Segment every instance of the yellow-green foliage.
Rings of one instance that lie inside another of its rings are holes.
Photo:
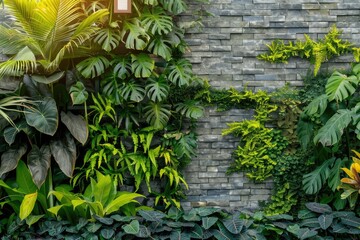
[[[317,41],[312,39],[306,34],[304,35],[305,39],[304,41],[298,40],[296,42],[290,41],[286,44],[281,40],[274,40],[271,44],[267,44],[269,51],[266,53],[258,55],[258,59],[268,61],[274,63],[287,63],[288,59],[295,56],[302,58],[309,59],[312,64],[314,64],[314,75],[317,75],[322,63],[327,61],[332,58],[348,52],[353,51],[354,57],[357,62],[359,61],[359,48],[352,48],[352,44],[350,42],[340,39],[341,31],[337,29],[335,25],[333,25],[328,34],[324,38]]]
[[[296,193],[295,191],[290,189],[290,185],[289,183],[285,183],[282,187],[278,189],[274,195],[272,195],[271,199],[271,203],[267,205],[264,211],[266,215],[274,215],[288,213],[291,209],[291,208],[297,204],[297,200]]]

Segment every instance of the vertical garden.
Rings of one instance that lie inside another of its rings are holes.
[[[8,19],[0,25],[0,233],[1,239],[244,239],[358,239],[360,222],[358,200],[360,186],[359,121],[358,86],[360,82],[360,65],[354,64],[349,72],[335,71],[327,75],[321,73],[321,64],[335,56],[351,52],[359,61],[359,49],[341,38],[341,32],[334,26],[322,40],[315,40],[308,37],[303,41],[291,42],[275,41],[268,45],[268,52],[259,56],[259,61],[284,62],[294,56],[308,59],[316,66],[302,89],[280,89],[273,93],[237,89],[216,90],[192,72],[192,64],[183,56],[189,49],[184,39],[186,29],[178,24],[179,16],[187,10],[193,13],[192,27],[200,22],[204,0],[196,0],[198,9],[188,9],[186,0],[132,0],[132,13],[115,14],[113,1],[41,0],[3,0]],[[234,161],[227,173],[244,172],[249,179],[259,182],[272,177],[276,185],[270,202],[256,213],[239,209],[231,213],[217,208],[202,207],[183,212],[180,202],[188,186],[182,171],[195,155],[197,146],[196,120],[203,116],[204,107],[214,105],[223,110],[234,108],[250,108],[255,110],[254,119],[229,124],[222,134],[232,134],[239,138],[239,145],[234,151]]]

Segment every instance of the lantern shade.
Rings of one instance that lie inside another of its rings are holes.
[[[131,13],[131,0],[114,0],[114,12],[117,13]]]

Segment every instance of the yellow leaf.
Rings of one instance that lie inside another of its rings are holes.
[[[352,174],[352,170],[351,172],[350,169],[345,168],[341,168],[350,178],[354,179],[355,177],[353,173]]]
[[[23,200],[20,206],[20,211],[19,216],[21,220],[23,220],[28,217],[31,213],[35,205],[35,203],[37,199],[37,192],[36,192],[34,193],[33,193],[25,195]]]
[[[349,178],[342,178],[341,181],[342,182],[348,184],[355,185],[358,183],[354,180]]]

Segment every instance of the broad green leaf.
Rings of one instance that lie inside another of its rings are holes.
[[[178,221],[183,214],[184,214],[182,210],[181,210],[176,207],[172,206],[173,207],[170,207],[169,211],[168,209],[167,217],[176,221]]]
[[[139,226],[139,231],[137,235],[138,237],[143,238],[147,238],[151,237],[151,233],[149,229],[146,227],[142,225]]]
[[[318,217],[318,221],[319,223],[321,228],[325,230],[330,227],[330,226],[332,223],[334,218],[332,214],[323,214]]]
[[[308,148],[309,144],[312,143],[313,138],[314,124],[312,121],[308,121],[305,119],[301,117],[300,118],[297,124],[297,130],[296,128],[298,138],[301,146],[303,150],[309,149]]]
[[[105,206],[107,202],[113,200],[114,195],[111,195],[112,191],[114,187],[113,182],[110,175],[103,175],[99,172],[97,172],[97,182],[93,179],[91,179],[91,190],[95,200],[96,201],[100,202],[103,206]],[[111,197],[113,199],[108,199]]]
[[[317,231],[309,229],[310,228],[301,228],[298,232],[298,233],[297,237],[301,240],[305,239],[310,238],[317,235],[318,233]]]
[[[185,86],[189,85],[193,76],[192,67],[191,63],[187,60],[185,59],[181,59],[177,61],[173,61],[167,66],[168,78],[173,84],[179,87]]]
[[[66,113],[65,112],[61,112],[61,121],[67,128],[75,139],[79,141],[84,146],[88,138],[88,129],[87,124],[83,116],[79,115],[75,115],[70,112]]]
[[[31,126],[36,128],[36,129],[42,133],[53,136],[55,133],[58,127],[58,112],[56,103],[54,99],[49,97],[45,97],[42,101],[38,102],[38,103],[34,108],[28,109],[25,111],[25,115],[27,123]]]
[[[150,31],[153,35],[161,35],[169,33],[172,29],[173,23],[172,17],[167,15],[166,14],[163,9],[159,7],[155,7],[150,11],[149,12],[147,8],[145,11],[141,16],[141,23],[143,27],[144,27],[146,31]]]
[[[239,217],[238,215],[233,215],[232,217],[222,221],[227,230],[233,234],[239,234],[241,231],[243,227],[243,222]]]
[[[310,210],[314,212],[323,214],[326,213],[332,213],[332,210],[330,206],[326,204],[322,204],[314,202],[308,202],[310,203],[306,203],[305,206]]]
[[[77,155],[76,150],[76,145],[74,140],[68,131],[67,131],[61,139],[54,139],[50,141],[50,149],[53,156],[55,160],[58,164],[62,172],[67,176],[71,178],[72,177],[75,166],[76,159]]]
[[[130,81],[126,83],[123,83],[123,85],[120,89],[121,94],[124,99],[126,100],[130,100],[136,102],[140,102],[144,99],[146,92],[145,94],[145,90],[142,85],[138,84],[133,80]]]
[[[114,220],[113,218],[106,217],[102,217],[95,215],[94,214],[94,218],[98,221],[105,225],[111,226],[112,224],[113,226]]]
[[[52,74],[52,75],[49,76],[39,75],[34,75],[36,74],[31,75],[31,78],[35,81],[41,83],[48,84],[52,84],[58,81],[65,76],[65,72],[63,71]]]
[[[200,105],[199,105],[197,101],[191,100],[184,101],[186,102],[176,104],[176,111],[180,113],[182,115],[192,119],[197,119],[203,116],[204,110],[204,108]]]
[[[332,74],[332,75],[328,80],[325,88],[326,94],[327,94],[330,101],[335,100],[338,102],[342,101],[354,93],[359,82],[358,78],[355,76],[349,76],[349,77],[336,71]]]
[[[354,117],[354,112],[348,109],[340,109],[334,114],[318,132],[314,138],[314,142],[315,144],[319,142],[324,146],[331,146],[335,144],[340,141],[342,135],[345,128],[349,125],[352,120],[353,115]]]
[[[110,28],[103,28],[99,31],[98,31],[94,39],[94,41],[98,43],[105,51],[109,52],[114,49],[120,44],[121,38],[120,31],[116,29]]]
[[[95,57],[90,57],[82,61],[76,65],[77,70],[86,78],[94,78],[99,76],[105,73],[106,69],[110,66],[110,62],[106,57],[102,56],[93,56]]]
[[[20,122],[15,124],[15,126],[11,126],[6,128],[4,131],[4,138],[6,142],[10,145],[11,145],[15,142],[16,136],[20,131],[22,131],[26,133],[27,135],[31,135],[32,129],[26,122],[23,118]]]
[[[160,102],[166,99],[169,93],[169,86],[166,80],[163,76],[160,76],[160,77],[156,79],[154,78],[150,78],[148,79],[148,83],[146,84],[146,88],[147,96],[154,102]]]
[[[29,167],[32,177],[33,181],[39,189],[46,179],[50,165],[51,157],[50,147],[47,145],[42,145],[40,149],[35,145],[33,145],[31,151],[28,153],[27,158],[28,167]]]
[[[304,227],[319,228],[320,228],[320,224],[318,218],[314,217],[315,218],[311,218],[305,219],[300,222],[300,226],[302,227],[306,226]]]
[[[124,43],[125,41],[125,46],[127,49],[131,49],[144,50],[146,47],[150,38],[150,37],[146,32],[144,28],[140,26],[140,20],[137,18],[133,18],[123,22],[123,28],[121,34],[121,38]]]
[[[336,159],[333,166],[330,171],[329,176],[328,186],[332,189],[333,192],[335,192],[335,191],[340,184],[340,178],[341,168],[346,160],[347,159],[342,159],[338,158],[340,159]]]
[[[329,168],[333,163],[335,159],[331,157],[331,159],[325,161],[322,165],[318,166],[315,170],[309,173],[304,175],[302,183],[303,183],[303,188],[307,194],[314,194],[318,192],[324,184],[325,182],[328,178],[330,174],[330,170]]]
[[[298,213],[298,218],[300,219],[304,219],[313,218],[317,216],[314,212],[310,211],[311,210],[303,209],[305,210],[300,210]]]
[[[315,115],[321,116],[325,111],[328,105],[328,96],[325,94],[323,94],[317,97],[309,103],[309,105],[305,107],[304,112],[306,114],[310,116]]]
[[[349,216],[345,218],[341,218],[341,223],[348,226],[359,228],[360,226],[360,218],[353,216]]]
[[[128,234],[130,234],[134,235],[138,234],[140,229],[140,225],[138,220],[133,220],[128,224],[126,224],[122,226],[123,230]]]
[[[47,211],[49,211],[49,212],[54,214],[56,217],[58,214],[58,213],[62,207],[66,206],[68,205],[60,204],[62,205],[57,205],[53,207],[48,208]]]
[[[106,214],[111,214],[111,213],[116,211],[121,207],[131,202],[138,202],[134,199],[136,198],[143,197],[143,195],[135,193],[130,193],[124,192],[107,205],[104,210]]]
[[[79,81],[74,85],[72,86],[71,87],[69,92],[72,100],[73,105],[81,104],[85,103],[88,98],[88,93],[83,83]]]
[[[37,192],[33,192],[35,193],[27,194],[25,195],[23,200],[20,206],[20,210],[19,217],[22,221],[23,220],[29,216],[33,210],[34,207],[37,199]]]
[[[89,223],[91,224],[87,225],[86,229],[90,232],[93,233],[97,232],[102,226],[102,224],[98,223]]]
[[[155,6],[158,5],[158,0],[144,0],[144,4],[149,5]]]
[[[115,231],[112,229],[102,229],[100,233],[103,238],[106,239],[110,239],[115,235]]]
[[[27,194],[35,192],[37,189],[37,188],[32,179],[31,173],[30,173],[29,169],[23,161],[19,161],[17,166],[16,169],[16,181],[19,187],[19,190]]]
[[[166,214],[163,213],[159,211],[148,211],[140,210],[139,209],[138,214],[146,220],[149,221],[153,222],[154,221],[159,221],[165,217],[166,217]]]
[[[191,230],[191,237],[195,239],[203,239],[203,235],[204,233],[202,228],[197,224],[195,224],[193,228]]]
[[[336,234],[348,233],[349,229],[347,228],[348,227],[340,223],[336,223],[338,224],[334,224],[332,228],[333,232]]]
[[[146,78],[151,76],[153,71],[155,67],[155,62],[149,55],[144,53],[142,53],[135,55],[136,54],[131,54],[132,62],[132,70],[136,78]]]
[[[28,226],[29,227],[37,222],[43,217],[45,216],[43,215],[32,215],[28,216],[25,220],[26,220],[26,223]]]
[[[11,148],[6,151],[2,153],[1,157],[0,174],[0,178],[6,173],[11,171],[15,169],[17,166],[19,161],[26,152],[27,151],[27,147],[26,145],[22,145],[16,148]]]
[[[203,218],[202,219],[202,227],[206,230],[207,230],[215,224],[218,220],[218,218],[216,217],[205,217]]]
[[[204,208],[198,208],[194,209],[194,212],[200,216],[203,217],[208,216],[212,214],[220,211],[220,209],[216,208],[206,207],[202,207]]]
[[[168,104],[149,102],[148,107],[147,105],[144,109],[145,113],[144,114],[146,121],[150,124],[155,128],[159,128],[160,129],[164,127],[167,123],[171,115],[170,108],[171,106]]]

